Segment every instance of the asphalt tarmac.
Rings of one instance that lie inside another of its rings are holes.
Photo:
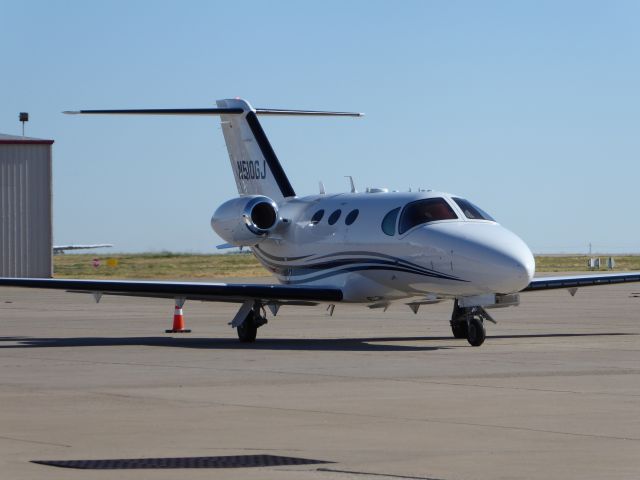
[[[190,334],[168,335],[174,306],[168,300],[104,297],[97,306],[90,295],[6,288],[0,289],[0,479],[223,479],[446,479],[640,479],[640,284],[585,288],[572,297],[565,291],[523,294],[521,307],[491,310],[499,325],[488,325],[488,340],[479,349],[451,337],[448,324],[451,302],[421,308],[416,316],[405,306],[395,306],[386,311],[338,305],[330,318],[322,307],[285,307],[259,331],[256,344],[240,345],[228,324],[237,306],[188,301],[184,310]],[[33,460],[70,460],[237,456],[270,455],[319,460],[333,463],[245,468],[82,470],[35,464]]]

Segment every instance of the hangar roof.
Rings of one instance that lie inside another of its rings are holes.
[[[0,134],[0,144],[43,144],[50,145],[54,143],[54,140],[34,138],[30,137],[17,136],[4,134]]]

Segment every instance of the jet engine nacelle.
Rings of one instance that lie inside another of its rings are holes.
[[[214,231],[224,240],[230,244],[237,246],[251,246],[262,242],[277,226],[279,221],[277,205],[273,200],[264,196],[255,195],[236,198],[223,203],[215,212],[211,220],[211,225]]]

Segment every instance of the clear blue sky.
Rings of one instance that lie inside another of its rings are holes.
[[[0,1],[0,45],[2,61],[0,80],[0,133],[19,133],[18,111],[30,112],[27,135],[54,139],[54,235],[56,243],[113,242],[118,251],[162,250],[212,252],[220,241],[210,229],[209,218],[218,205],[237,193],[217,119],[182,117],[163,118],[87,117],[60,115],[61,110],[84,108],[206,107],[217,99],[241,96],[257,107],[355,110],[366,112],[365,119],[263,118],[263,125],[298,194],[316,193],[320,178],[331,192],[347,190],[345,175],[354,175],[357,187],[430,188],[459,193],[474,201],[523,238],[536,251],[585,251],[590,240],[597,250],[640,251],[640,190],[640,2],[538,1],[370,1],[274,2]]]

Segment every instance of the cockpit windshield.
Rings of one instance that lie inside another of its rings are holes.
[[[463,212],[468,219],[487,220],[491,221],[495,221],[490,215],[483,210],[473,204],[465,199],[453,197],[453,199]]]
[[[415,226],[439,220],[444,220],[457,219],[458,217],[449,204],[442,198],[429,198],[412,202],[406,205],[401,213],[398,230],[399,234],[403,234]]]

